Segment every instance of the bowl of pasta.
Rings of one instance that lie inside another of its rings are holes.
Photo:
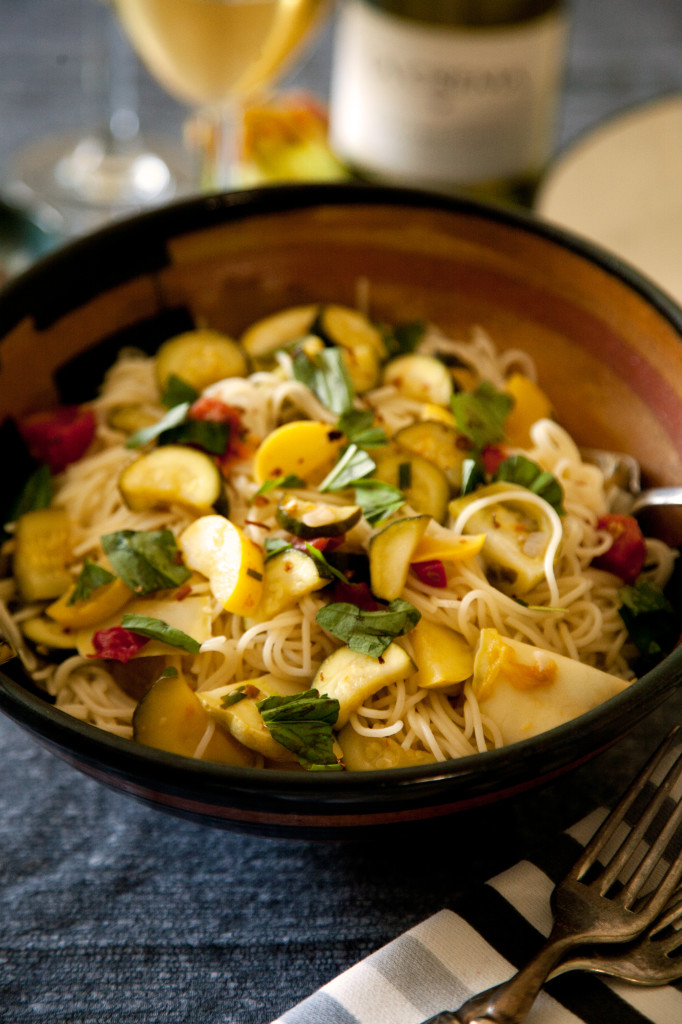
[[[0,294],[0,414],[5,470],[0,583],[0,708],[46,746],[84,772],[153,806],[215,825],[280,836],[348,837],[436,819],[511,798],[594,757],[669,697],[682,676],[675,607],[675,558],[682,531],[674,517],[644,523],[631,514],[618,457],[608,467],[595,448],[637,458],[650,484],[673,484],[682,479],[682,314],[657,288],[612,257],[530,216],[418,192],[353,185],[281,186],[192,199],[111,226],[52,253]]]

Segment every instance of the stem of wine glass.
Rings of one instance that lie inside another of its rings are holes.
[[[217,191],[234,188],[238,183],[243,127],[243,117],[242,108],[238,102],[234,101],[203,108],[192,120],[190,131],[192,135],[191,143],[196,152],[198,163],[198,179],[201,190],[207,192]]]

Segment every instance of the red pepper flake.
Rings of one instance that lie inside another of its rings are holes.
[[[192,588],[191,584],[187,583],[176,591],[175,600],[182,601],[189,596],[192,592]]]
[[[419,562],[411,563],[411,569],[422,583],[437,588],[445,588],[447,585],[447,576],[443,562],[437,559],[432,559]]]
[[[35,459],[48,465],[52,473],[59,473],[68,465],[78,460],[85,454],[95,435],[95,418],[91,410],[72,405],[45,412],[35,413],[18,422],[18,428],[32,455]]]
[[[96,653],[88,656],[100,659],[114,660],[125,663],[135,656],[150,640],[121,626],[114,626],[98,630],[93,634],[93,645]]]
[[[230,460],[248,458],[253,454],[254,446],[249,442],[248,433],[242,422],[241,415],[243,410],[237,407],[232,406],[213,396],[202,396],[193,403],[188,412],[188,419],[208,421],[227,424],[230,428],[227,446],[224,455],[219,457],[217,461],[223,472]]]

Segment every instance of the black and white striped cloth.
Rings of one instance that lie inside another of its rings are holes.
[[[517,864],[478,886],[452,909],[443,910],[404,933],[321,988],[271,1024],[418,1024],[439,1011],[455,1009],[470,996],[505,980],[533,956],[551,929],[550,895],[554,886],[564,877],[607,812],[600,808],[561,835],[547,850]],[[568,973],[550,982],[536,1001],[527,1024],[682,1024],[682,983],[657,987],[638,986],[580,971]]]

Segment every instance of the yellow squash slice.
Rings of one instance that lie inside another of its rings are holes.
[[[178,540],[178,545],[188,568],[207,577],[213,595],[228,612],[244,616],[254,615],[260,601],[263,588],[264,562],[261,548],[225,517],[217,515],[207,515],[196,520],[183,531]]]
[[[220,473],[213,459],[203,452],[180,445],[167,445],[152,450],[127,466],[120,475],[118,485],[123,498],[129,508],[135,511],[166,507],[176,504],[196,512],[207,512],[221,497],[222,483]]]
[[[295,475],[309,482],[312,477],[322,477],[331,467],[344,440],[343,435],[328,424],[317,421],[304,420],[290,422],[277,428],[267,436],[256,451],[254,462],[254,472],[257,482],[261,484],[268,480],[290,475]]]

